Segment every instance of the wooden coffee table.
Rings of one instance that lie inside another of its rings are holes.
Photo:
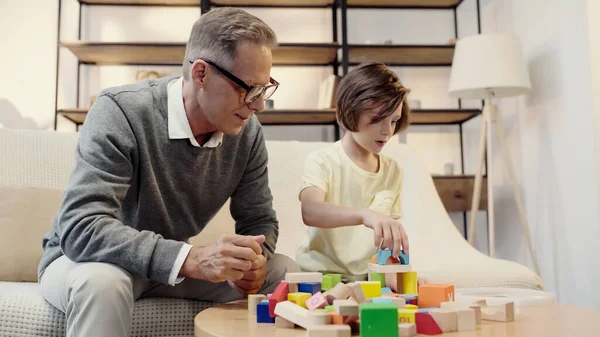
[[[445,333],[441,337],[465,337],[469,336],[478,337],[590,337],[600,336],[600,325],[596,325],[600,320],[600,311],[563,304],[553,304],[548,306],[515,308],[515,321],[507,323],[483,321],[476,331]],[[204,310],[195,317],[195,337],[236,337],[240,336],[257,337],[287,337],[306,336],[306,330],[301,328],[291,329],[276,329],[273,324],[256,323],[256,316],[248,314],[246,301],[236,301]]]

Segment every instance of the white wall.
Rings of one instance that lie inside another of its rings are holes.
[[[514,32],[521,38],[532,81],[533,91],[530,96],[516,99],[505,99],[499,102],[509,146],[514,158],[520,188],[524,194],[525,207],[542,274],[549,289],[557,292],[559,301],[600,308],[600,295],[594,288],[600,281],[600,245],[600,219],[598,194],[596,144],[590,70],[590,57],[587,22],[586,3],[581,1],[543,0],[511,1],[491,0],[484,4],[484,22],[491,23],[484,27],[484,31]],[[530,264],[510,186],[505,176],[495,175],[493,181],[495,193],[497,250],[499,257]],[[502,172],[502,162],[496,154],[492,161],[493,172]],[[594,68],[599,67],[595,58]]]
[[[588,18],[587,22],[588,26],[589,42],[591,66],[593,105],[595,120],[595,125],[596,145],[595,149],[597,169],[598,191],[600,194],[600,2],[596,0],[588,0],[588,6],[587,10]]]
[[[0,0],[0,121],[0,125],[7,128],[48,129],[53,128],[53,115],[55,91],[57,1],[33,0],[26,3],[16,5],[15,1],[7,0]],[[33,12],[30,8],[36,8],[38,12]]]

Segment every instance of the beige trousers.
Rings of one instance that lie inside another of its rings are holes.
[[[137,299],[151,297],[167,297],[216,302],[225,302],[242,299],[242,296],[225,282],[213,283],[189,278],[174,286],[166,285],[132,274],[116,265],[95,262],[83,263],[76,263],[63,256],[49,264],[40,281],[44,297],[51,304],[67,315],[67,337],[82,336],[90,337],[101,336],[128,336],[131,328],[134,303]],[[265,294],[272,293],[277,285],[284,279],[286,272],[298,272],[299,268],[291,259],[284,255],[275,254],[268,262],[266,279],[260,293]]]

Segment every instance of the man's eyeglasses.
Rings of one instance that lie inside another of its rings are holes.
[[[270,98],[277,89],[279,85],[279,83],[271,77],[270,80],[270,84],[262,86],[251,86],[247,84],[243,81],[237,77],[213,62],[205,59],[200,59],[202,60],[218,69],[221,73],[233,82],[242,88],[246,91],[246,96],[244,99],[245,103],[249,104],[255,101],[262,95],[264,100]],[[193,65],[194,60],[188,61]]]

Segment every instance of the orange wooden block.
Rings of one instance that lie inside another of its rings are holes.
[[[419,286],[418,295],[418,304],[419,308],[441,307],[440,306],[442,302],[454,301],[454,294],[455,292],[454,285],[446,284],[424,284]]]
[[[345,324],[343,316],[339,315],[337,312],[333,311],[332,311],[328,313],[331,317],[331,324]]]

